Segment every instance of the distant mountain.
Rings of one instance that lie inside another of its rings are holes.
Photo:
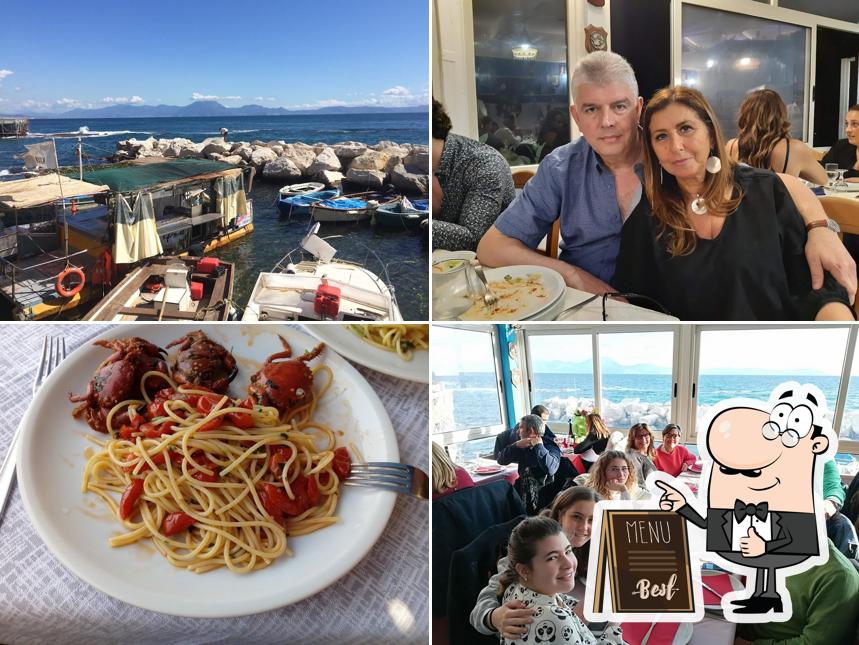
[[[270,108],[254,104],[233,108],[227,107],[216,101],[197,101],[185,106],[159,105],[155,106],[139,105],[117,105],[94,109],[77,108],[56,115],[32,114],[31,118],[144,118],[171,117],[215,117],[338,114],[407,113],[428,113],[428,106],[396,107],[362,106],[335,106],[312,109],[291,110],[284,108]]]
[[[666,374],[671,375],[671,368],[646,364],[624,365],[605,357],[602,361],[602,373],[607,374]],[[534,373],[557,373],[588,374],[592,372],[592,361],[588,359],[580,362],[554,361],[539,362],[539,365],[534,365]]]

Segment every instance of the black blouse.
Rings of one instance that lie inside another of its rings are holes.
[[[856,155],[857,147],[849,143],[847,139],[843,139],[836,142],[829,150],[820,161],[821,165],[829,163],[837,163],[840,169],[848,169],[844,178],[859,177],[859,171],[854,168],[857,162],[857,157]]]
[[[667,251],[667,232],[658,240],[659,222],[653,215],[647,200],[643,198],[623,226],[620,251],[614,284],[619,290],[652,297],[680,319],[703,320],[812,320],[825,304],[835,301],[850,306],[846,292],[827,272],[822,290],[812,291],[810,272],[804,253],[807,235],[804,224],[785,186],[775,173],[738,164],[733,176],[744,192],[744,197],[738,208],[726,218],[721,231],[714,240],[698,239],[694,253],[673,257]]]

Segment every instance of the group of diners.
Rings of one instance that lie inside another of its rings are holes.
[[[609,623],[588,623],[573,590],[577,582],[583,590],[586,584],[595,504],[601,500],[634,500],[646,503],[652,496],[644,484],[649,474],[657,469],[675,477],[695,466],[697,457],[681,443],[682,430],[672,422],[662,429],[662,443],[654,448],[652,430],[644,423],[635,423],[628,431],[625,448],[611,445],[612,433],[598,413],[586,413],[587,435],[573,448],[585,470],[565,480],[544,509],[532,506],[541,498],[537,485],[549,490],[563,463],[569,463],[546,424],[550,410],[537,405],[513,427],[497,436],[495,455],[499,464],[518,463],[520,473],[515,485],[526,504],[528,516],[510,532],[506,556],[500,559],[495,573],[477,597],[470,614],[470,626],[478,633],[498,636],[503,644],[525,644],[535,642],[533,629],[552,629],[558,643],[624,643],[621,626]],[[757,642],[776,644],[798,642],[843,642],[842,638],[858,636],[859,616],[854,609],[859,601],[859,563],[855,559],[855,531],[847,518],[839,512],[846,498],[835,461],[825,462],[823,492],[827,526],[829,561],[787,579],[794,615],[786,623],[738,624],[735,645]],[[475,485],[465,469],[453,463],[443,447],[433,442],[433,483],[436,499]]]
[[[846,139],[834,145],[819,163],[813,150],[792,136],[785,104],[773,90],[752,91],[740,109],[738,137],[727,142],[713,108],[698,89],[680,86],[660,88],[644,106],[633,70],[624,58],[611,52],[595,52],[581,59],[571,76],[572,116],[583,136],[554,150],[541,161],[537,172],[516,196],[508,164],[495,150],[455,134],[440,102],[433,102],[433,244],[436,249],[474,250],[484,266],[539,265],[557,270],[569,287],[593,293],[626,293],[630,302],[653,306],[653,300],[680,319],[783,320],[787,319],[852,320],[857,280],[856,265],[834,230],[815,194],[798,177],[823,184],[827,176],[821,163],[836,162],[847,170],[848,181],[859,181],[859,104],[847,110]],[[557,259],[536,250],[558,220],[561,240]]]

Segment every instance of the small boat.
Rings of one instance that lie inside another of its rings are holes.
[[[380,227],[412,230],[417,231],[420,226],[420,222],[428,218],[429,214],[428,205],[428,200],[419,200],[411,201],[405,197],[401,199],[390,203],[380,205],[373,214],[373,224]]]
[[[181,257],[161,256],[147,261],[127,274],[124,279],[90,310],[83,320],[92,321],[129,321],[140,320],[151,321],[174,320],[225,321],[230,319],[234,274],[234,264],[209,257]]]
[[[346,197],[339,197],[319,201],[311,205],[310,212],[314,220],[318,222],[337,222],[341,223],[362,221],[370,218],[372,212],[378,205],[378,201]]]
[[[295,184],[287,185],[278,190],[280,197],[287,197],[310,193],[321,191],[325,189],[325,184],[318,182],[307,182]]]
[[[358,264],[332,259],[337,250],[316,235],[321,225],[317,222],[301,242],[300,248],[290,252],[269,272],[260,273],[242,317],[243,321],[324,320],[361,321],[403,320],[392,287],[372,272]],[[308,252],[313,258],[292,263],[290,256],[297,251]]]
[[[278,200],[278,209],[281,216],[286,217],[309,214],[311,205],[319,201],[332,198],[338,196],[338,190],[334,189],[330,190],[325,190],[284,197],[282,194]]]

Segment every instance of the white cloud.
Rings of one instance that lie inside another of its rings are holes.
[[[6,69],[0,69],[0,81],[13,74],[14,74],[14,72],[10,70]]]
[[[14,86],[14,91],[19,92],[23,90],[22,86],[16,86],[15,88]]]
[[[112,104],[138,104],[143,103],[144,99],[139,96],[135,95],[131,97],[106,97],[101,99],[101,103]]]
[[[190,98],[194,101],[204,101],[227,100],[239,100],[243,97],[239,96],[229,96],[207,95],[202,94],[197,92],[193,92]]]
[[[258,96],[253,99],[255,101],[263,102],[263,101],[267,102],[271,102],[276,100],[276,98],[274,97],[266,97]]]
[[[21,106],[25,108],[32,108],[45,109],[51,107],[51,103],[38,101],[27,99],[21,103]]]
[[[0,103],[7,102],[8,102],[8,99],[7,99],[0,97]]]
[[[76,99],[72,99],[63,97],[55,101],[57,105],[65,107],[72,107],[79,106],[81,102]]]
[[[387,89],[383,91],[383,95],[394,96],[410,96],[412,92],[403,86],[399,85],[392,88]]]

